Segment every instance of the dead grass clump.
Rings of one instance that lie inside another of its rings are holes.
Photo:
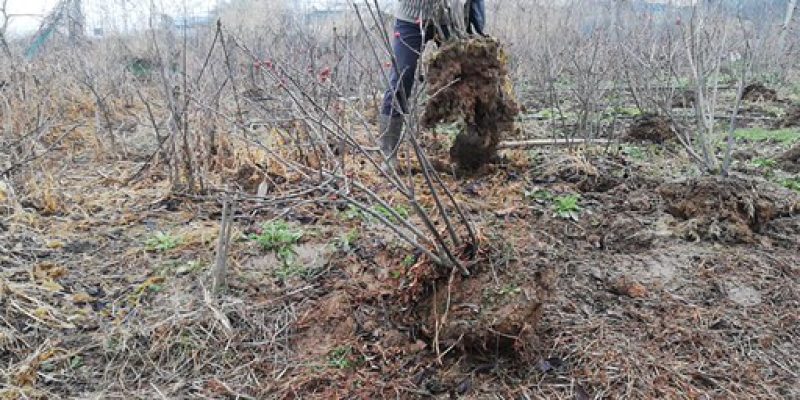
[[[475,170],[490,161],[495,155],[503,134],[513,130],[515,117],[518,113],[518,107],[512,93],[507,74],[507,57],[498,41],[487,38],[471,38],[448,43],[435,53],[428,62],[427,92],[430,96],[426,104],[422,119],[423,126],[432,128],[442,123],[459,123],[461,129],[450,150],[451,159],[461,167],[470,170]]]
[[[543,172],[536,179],[540,181],[567,182],[573,184],[582,192],[606,192],[620,185],[623,181],[617,172],[620,165],[615,163],[613,159],[607,157],[576,151],[578,152],[557,154],[547,159],[542,166]]]

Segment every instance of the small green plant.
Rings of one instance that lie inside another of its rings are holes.
[[[759,168],[769,169],[773,169],[777,166],[777,162],[773,159],[767,158],[757,158],[752,161],[753,165]]]
[[[625,145],[622,149],[623,154],[633,159],[638,160],[646,160],[650,157],[647,151],[635,146]]]
[[[629,107],[619,106],[621,107],[616,107],[613,109],[613,113],[617,115],[629,117],[636,117],[641,115],[642,113],[640,109],[635,107]]]
[[[409,268],[413,266],[416,262],[416,258],[411,254],[407,254],[409,255],[406,255],[403,261],[403,266],[407,268]]]
[[[351,204],[348,208],[343,214],[345,219],[350,220],[359,219],[366,220],[367,218],[364,212],[360,209],[354,205]]]
[[[352,228],[348,233],[341,235],[336,241],[336,246],[340,249],[346,252],[351,251],[356,241],[360,238],[360,234],[357,228]]]
[[[513,286],[511,285],[507,285],[497,290],[497,294],[501,296],[515,295],[521,293],[522,289],[519,287]]]
[[[181,241],[180,238],[174,237],[167,233],[161,232],[157,232],[155,236],[149,239],[145,243],[146,249],[150,251],[157,251],[164,252],[172,250],[178,247]]]
[[[282,221],[273,221],[263,225],[259,233],[250,235],[250,239],[256,242],[265,251],[274,251],[279,260],[281,261],[284,267],[292,263],[296,254],[295,246],[303,236],[303,233],[292,229],[289,225]]]
[[[763,171],[765,176],[770,177],[774,175],[774,170],[777,166],[777,162],[773,159],[767,158],[759,158],[751,161],[751,164],[756,167]]]
[[[352,368],[356,364],[353,360],[353,352],[351,347],[347,346],[342,348],[337,349],[331,352],[327,364],[330,367],[341,369],[348,369]]]
[[[800,176],[794,176],[796,177],[785,179],[782,183],[782,185],[787,188],[796,191],[800,192]]]
[[[393,279],[401,279],[405,274],[405,272],[404,271],[400,269],[395,269],[397,270],[392,270],[390,273]]]
[[[283,262],[281,266],[277,268],[273,271],[275,277],[283,281],[293,276],[303,276],[308,274],[309,270],[304,267],[290,262],[290,263]]]
[[[540,202],[551,202],[554,198],[552,193],[547,190],[541,190],[529,191],[524,192],[527,199],[534,200]]]
[[[182,265],[178,266],[175,272],[178,275],[185,275],[197,272],[205,268],[205,265],[197,261],[190,261]]]
[[[383,206],[377,206],[375,209],[376,212],[392,222],[396,223],[398,222],[396,218],[389,209]],[[409,211],[406,207],[400,206],[396,206],[392,208],[399,216],[405,219],[409,218]]]
[[[552,206],[555,216],[565,219],[571,219],[577,221],[581,210],[579,203],[580,199],[578,195],[570,195],[568,196],[560,196],[553,199],[553,206]]]

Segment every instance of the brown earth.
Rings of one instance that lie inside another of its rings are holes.
[[[593,398],[678,398],[692,392],[696,397],[797,398],[798,308],[800,301],[800,200],[798,194],[770,184],[735,178],[693,178],[676,181],[655,167],[685,162],[677,158],[636,161],[599,152],[574,151],[548,153],[539,160],[498,165],[490,173],[465,181],[445,176],[445,182],[473,220],[482,240],[467,278],[436,267],[381,228],[329,206],[309,202],[282,217],[294,228],[307,232],[297,250],[301,269],[286,269],[247,238],[247,233],[283,212],[255,203],[239,203],[231,252],[231,281],[226,295],[208,296],[204,277],[212,258],[221,207],[214,199],[170,196],[165,182],[145,182],[138,186],[111,183],[108,177],[130,175],[136,166],[109,162],[100,168],[88,157],[52,178],[65,183],[59,189],[43,187],[49,177],[14,183],[18,199],[27,204],[50,204],[51,213],[24,206],[0,220],[0,352],[4,398],[375,398]],[[558,215],[551,197],[535,200],[525,193],[541,191],[580,198],[576,219]],[[159,230],[182,239],[178,247],[160,252],[144,245]],[[351,172],[366,182],[378,174],[356,166]],[[292,189],[290,178],[275,182],[275,190]],[[340,238],[354,230],[360,234],[344,243]]]
[[[796,205],[793,201],[784,197],[785,193],[780,193],[743,180],[708,177],[674,183],[665,183],[657,189],[666,204],[666,211],[671,215],[685,222],[682,226],[683,233],[687,238],[716,240],[726,242],[752,242],[755,234],[763,231],[771,221],[781,215],[791,215]]]
[[[781,168],[787,171],[794,173],[800,172],[800,145],[795,145],[793,148],[780,155],[777,159],[780,164]]]
[[[662,143],[666,141],[671,140],[675,137],[670,128],[670,122],[666,117],[655,114],[648,113],[637,117],[630,126],[627,136],[631,139],[641,141],[649,141],[655,143]]]
[[[800,127],[800,104],[795,104],[788,108],[785,116],[781,119],[777,125],[777,128],[796,127]]]

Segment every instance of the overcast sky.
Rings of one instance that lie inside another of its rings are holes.
[[[150,1],[144,0],[82,0],[87,16],[87,29],[91,31],[95,27],[109,23],[121,22],[120,20],[125,19],[132,24],[148,11]],[[7,6],[9,15],[45,15],[60,1],[56,0],[8,0]],[[189,14],[210,10],[219,0],[155,0],[158,8],[170,14],[181,14],[185,4]],[[21,33],[37,29],[41,21],[41,17],[31,16],[12,17],[10,25],[10,30],[15,33]]]

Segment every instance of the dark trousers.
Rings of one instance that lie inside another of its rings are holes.
[[[390,85],[385,94],[381,110],[382,115],[397,116],[408,112],[408,99],[412,92],[418,63],[423,46],[429,40],[441,41],[436,33],[437,29],[434,24],[428,23],[424,30],[418,24],[397,19],[395,25],[393,47],[398,67],[391,70]],[[446,27],[442,27],[443,34],[448,35]]]

